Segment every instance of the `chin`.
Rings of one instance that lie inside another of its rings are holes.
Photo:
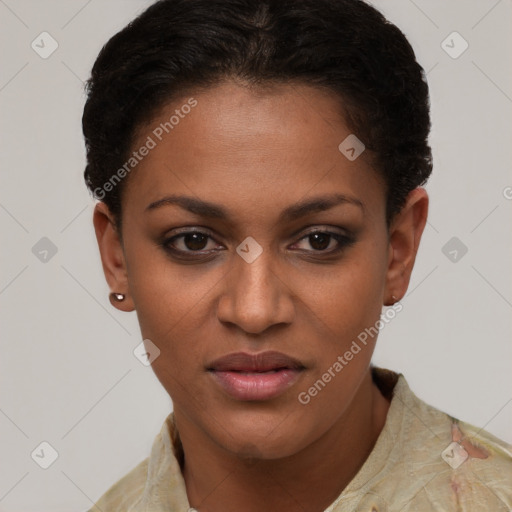
[[[232,440],[229,447],[230,451],[240,459],[246,461],[248,465],[253,464],[257,461],[274,460],[289,457],[301,451],[301,447],[296,445],[296,439],[292,444],[288,443],[284,444],[280,441],[276,442],[267,439],[259,441],[255,440],[240,439],[240,443],[236,443],[236,440]]]
[[[260,413],[256,413],[253,418],[246,417],[243,421],[239,418],[225,417],[228,419],[225,430],[212,435],[222,447],[242,459],[247,459],[249,463],[253,460],[270,460],[288,457],[302,450],[307,444],[307,436],[304,430],[304,422],[292,418],[292,415],[281,414],[271,420]]]

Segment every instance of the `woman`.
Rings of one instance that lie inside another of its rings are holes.
[[[376,10],[360,0],[160,0],[107,42],[93,68],[82,122],[87,149],[86,183],[98,201],[93,220],[112,304],[121,311],[136,311],[144,341],[143,356],[173,400],[173,407],[153,445],[151,455],[107,491],[91,511],[258,511],[511,510],[511,449],[505,443],[422,402],[411,392],[403,375],[371,366],[371,358],[382,323],[401,309],[400,300],[406,292],[427,217],[428,195],[422,187],[432,171],[428,90],[423,71],[403,34]]]

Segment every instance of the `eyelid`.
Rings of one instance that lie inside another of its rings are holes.
[[[347,229],[342,228],[338,226],[312,224],[295,232],[292,236],[293,239],[300,235],[300,239],[299,237],[298,240],[302,240],[305,236],[319,232],[320,233],[333,234],[349,238],[353,237],[353,233]],[[313,229],[308,229],[309,227],[313,227]]]
[[[338,245],[333,249],[322,251],[313,251],[305,249],[297,249],[298,252],[321,256],[333,255],[340,252],[348,246],[352,245],[355,241],[354,235],[349,231],[338,226],[312,224],[303,228],[294,235],[294,241],[292,245],[299,243],[312,234],[319,233],[325,234],[335,239]],[[217,248],[197,251],[178,249],[172,246],[172,242],[177,239],[191,233],[199,233],[205,235],[209,241],[213,242],[218,245],[222,246],[211,233],[209,229],[203,226],[186,226],[181,228],[177,228],[172,234],[165,236],[162,244],[166,250],[177,255],[190,255],[190,259],[209,256],[222,249]],[[302,232],[302,236],[297,239],[296,234]]]
[[[170,237],[176,236],[180,234],[186,234],[192,232],[199,232],[213,237],[211,230],[205,226],[197,225],[192,226],[185,226],[171,230],[172,234],[169,233],[165,236]]]
[[[187,226],[182,228],[178,228],[170,234],[163,236],[163,245],[169,245],[171,241],[192,233],[197,233],[202,234],[207,236],[209,240],[214,242],[218,245],[224,245],[219,242],[216,239],[208,228],[200,226],[188,227]],[[174,249],[175,251],[183,253],[188,253],[192,254],[194,253],[201,254],[201,251],[183,251],[179,249]],[[214,250],[211,249],[206,251],[209,252]]]
[[[298,231],[300,232],[306,230],[308,230],[308,228],[313,227],[312,231],[322,231],[337,230],[341,230],[347,232],[347,230],[339,226],[335,226],[327,224],[311,224],[307,226]]]
[[[296,241],[292,245],[299,243],[313,234],[318,233],[325,234],[329,236],[334,239],[337,243],[337,247],[333,249],[321,251],[317,251],[305,250],[297,249],[305,253],[310,253],[320,255],[325,255],[325,256],[339,252],[346,247],[352,245],[356,241],[355,237],[351,234],[347,233],[343,233],[329,229],[323,229],[314,229],[307,232]]]
[[[351,233],[347,230],[336,226],[317,224],[310,224],[294,232],[289,238],[295,239],[300,233],[305,233],[297,240],[301,240],[310,234],[318,232],[332,234],[338,234],[342,236],[350,237]],[[180,235],[196,232],[207,235],[208,236],[217,243],[219,243],[216,239],[211,230],[204,226],[196,225],[194,226],[186,226],[172,230],[172,234],[166,234],[164,237],[165,240],[169,240]],[[311,227],[316,229],[307,230]],[[331,231],[334,229],[339,231]]]

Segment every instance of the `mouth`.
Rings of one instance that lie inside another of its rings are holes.
[[[252,355],[245,353],[233,353],[218,359],[209,364],[206,369],[210,374],[215,382],[231,397],[242,401],[260,401],[269,400],[280,395],[296,383],[306,366],[296,359],[281,353],[270,351]]]

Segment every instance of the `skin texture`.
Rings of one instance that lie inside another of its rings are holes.
[[[198,105],[142,160],[130,176],[123,196],[122,243],[105,203],[97,203],[93,219],[105,274],[111,290],[127,294],[126,301],[114,305],[123,312],[136,310],[143,337],[156,344],[162,353],[153,363],[154,372],[171,397],[185,454],[184,476],[190,503],[201,511],[323,510],[338,496],[368,457],[384,424],[389,404],[372,382],[369,366],[376,339],[372,339],[306,406],[297,401],[298,393],[308,390],[366,328],[376,324],[383,308],[405,295],[427,216],[428,196],[422,187],[414,190],[388,230],[385,221],[385,186],[380,176],[371,168],[367,152],[350,162],[337,147],[351,132],[341,116],[338,97],[305,85],[284,85],[260,89],[229,81],[193,95]],[[302,361],[305,369],[295,384],[273,400],[245,402],[230,398],[205,370],[210,361],[233,352],[255,353],[274,349]],[[171,204],[145,212],[148,204],[170,194],[186,195],[223,206],[231,213],[228,220],[203,217]],[[335,193],[358,199],[363,206],[348,202],[288,222],[278,219],[283,209],[302,201]],[[182,227],[195,229],[212,236],[198,247],[182,238],[174,241],[174,248],[211,253],[191,261],[174,259],[162,245]],[[350,235],[354,241],[337,253],[325,254],[339,245],[333,238],[318,250],[308,235],[312,229]],[[256,260],[249,264],[235,252],[238,245],[250,235],[264,250]],[[158,117],[141,130],[137,148],[157,125],[168,119],[187,97],[169,104]]]

